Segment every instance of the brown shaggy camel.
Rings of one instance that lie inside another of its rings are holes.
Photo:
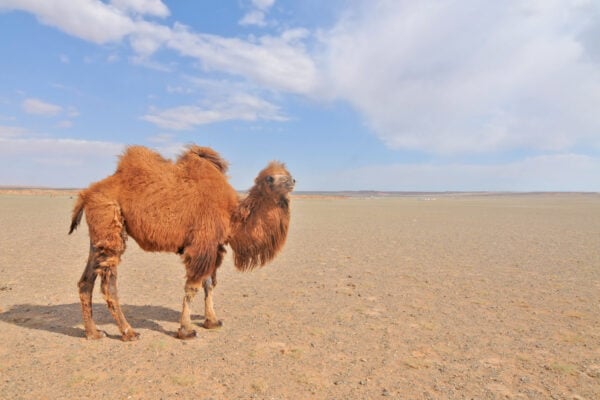
[[[262,266],[273,258],[282,247],[286,239],[290,217],[289,194],[293,189],[295,181],[282,163],[272,162],[260,172],[246,197],[240,200],[225,175],[228,165],[213,149],[192,145],[174,162],[163,158],[158,153],[141,146],[130,146],[121,157],[115,173],[80,192],[73,212],[69,235],[78,227],[84,210],[89,229],[90,249],[88,261],[78,285],[86,337],[91,340],[104,337],[105,333],[98,330],[92,318],[92,294],[96,276],[101,276],[101,291],[125,341],[136,340],[139,336],[126,320],[119,304],[117,292],[117,266],[126,247],[126,240],[129,235],[146,251],[162,251],[180,254],[185,265],[187,278],[178,338],[187,339],[196,336],[190,317],[191,302],[202,286],[205,294],[205,318],[203,326],[209,329],[221,326],[213,308],[212,291],[216,284],[216,271],[222,262],[226,244],[233,250],[235,267],[243,271]]]

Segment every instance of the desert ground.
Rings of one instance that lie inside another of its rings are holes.
[[[463,195],[459,194],[382,197],[293,197],[291,227],[286,246],[274,262],[257,271],[241,273],[234,269],[230,253],[219,271],[214,307],[225,325],[219,330],[198,329],[198,338],[184,342],[175,338],[183,295],[184,269],[176,254],[143,253],[131,238],[119,270],[119,292],[125,315],[141,335],[139,342],[123,342],[98,289],[94,293],[94,318],[109,337],[96,341],[85,340],[76,285],[87,259],[88,241],[86,224],[71,236],[67,235],[74,198],[67,192],[22,194],[18,191],[0,195],[0,399],[355,399],[600,399],[600,194]],[[194,301],[194,323],[203,323],[202,295]]]

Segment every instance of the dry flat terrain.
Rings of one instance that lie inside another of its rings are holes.
[[[242,274],[233,269],[230,254],[221,269],[215,296],[217,315],[225,322],[222,329],[210,331],[199,328],[199,338],[187,342],[175,339],[183,293],[184,270],[176,255],[143,253],[131,238],[119,271],[120,298],[129,321],[142,334],[139,342],[123,343],[96,287],[94,313],[98,325],[110,335],[101,341],[84,340],[76,284],[85,264],[88,247],[87,228],[84,224],[73,236],[67,236],[73,199],[63,195],[0,195],[0,399],[378,399],[600,399],[600,196],[590,194],[413,196],[389,198],[293,198],[292,224],[286,247],[276,261],[261,270]],[[194,302],[194,322],[202,323],[203,303],[200,297]]]

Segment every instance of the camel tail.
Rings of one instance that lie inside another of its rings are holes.
[[[79,224],[80,224],[84,209],[85,203],[85,201],[81,193],[80,193],[78,197],[77,201],[73,210],[71,223],[69,233],[70,234],[74,231],[75,231]]]

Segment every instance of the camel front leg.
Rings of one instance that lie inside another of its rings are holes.
[[[199,290],[198,283],[191,281],[188,279],[185,286],[185,295],[183,301],[181,318],[180,323],[180,327],[177,333],[177,337],[180,339],[188,339],[196,337],[197,333],[193,328],[191,320],[191,304],[194,298]]]
[[[205,296],[205,319],[203,325],[204,328],[209,329],[213,329],[218,328],[222,326],[222,321],[218,320],[215,313],[214,308],[212,294],[214,287],[213,283],[213,279],[210,277],[204,280],[203,285]]]
[[[176,336],[181,339],[189,339],[197,336],[197,334],[192,325],[191,318],[191,303],[202,285],[205,295],[205,320],[202,327],[209,329],[214,329],[222,326],[222,322],[217,319],[214,309],[212,294],[214,288],[216,284],[216,271],[222,262],[226,251],[224,245],[218,244],[217,249],[214,268],[210,276],[200,280],[192,280],[188,278],[186,282],[180,324],[181,325]]]

